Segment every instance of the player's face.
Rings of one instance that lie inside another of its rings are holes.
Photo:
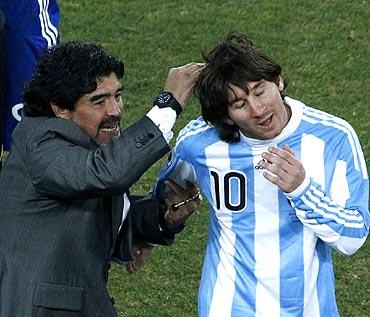
[[[254,82],[247,82],[245,90],[230,83],[228,95],[229,106],[228,110],[229,118],[225,121],[229,124],[236,124],[244,135],[251,138],[265,140],[271,139],[279,135],[287,124],[290,118],[291,113],[290,109],[283,101],[280,94],[284,87],[281,77],[277,84],[273,82],[265,80]]]
[[[79,99],[76,105],[75,110],[70,112],[70,118],[75,122],[91,137],[97,140],[101,144],[107,143],[115,136],[119,134],[121,117],[122,117],[123,105],[121,94],[122,90],[122,86],[115,74],[111,74],[110,76],[101,78],[103,79],[98,83],[97,88],[94,92],[85,95]]]

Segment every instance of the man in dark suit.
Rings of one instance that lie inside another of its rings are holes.
[[[13,134],[11,151],[0,175],[0,317],[55,316],[117,316],[106,287],[110,261],[128,265],[130,273],[134,271],[143,263],[151,244],[168,245],[173,242],[174,235],[182,230],[185,220],[197,207],[199,200],[195,187],[189,186],[186,191],[172,182],[168,184],[168,194],[164,202],[151,197],[134,197],[129,194],[129,188],[155,162],[169,150],[168,142],[173,137],[172,128],[176,119],[190,95],[202,65],[194,63],[170,70],[163,92],[156,99],[154,107],[142,118],[126,129],[121,131],[119,127],[123,109],[121,79],[124,73],[124,65],[99,45],[80,42],[72,42],[53,47],[41,58],[36,71],[24,92],[24,110],[22,119]]]

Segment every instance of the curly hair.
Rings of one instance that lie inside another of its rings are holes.
[[[49,49],[40,59],[36,69],[31,79],[26,86],[23,92],[23,104],[24,102],[23,114],[27,116],[44,116],[55,117],[51,107],[52,103],[62,108],[70,110],[74,110],[77,102],[83,95],[93,92],[97,87],[98,82],[104,77],[106,77],[114,73],[120,80],[124,74],[124,67],[123,63],[114,57],[105,49],[101,45],[85,42],[74,41],[64,43]]]
[[[236,142],[240,140],[239,130],[236,125],[229,125],[225,121],[228,117],[228,97],[229,83],[246,90],[246,82],[259,81],[263,79],[277,83],[281,72],[281,67],[272,59],[264,54],[254,46],[252,42],[244,35],[239,35],[235,33],[231,33],[221,42],[207,55],[202,55],[207,65],[202,71],[197,81],[195,88],[195,93],[199,100],[202,110],[202,115],[205,121],[214,125],[218,131],[221,140],[231,143]]]

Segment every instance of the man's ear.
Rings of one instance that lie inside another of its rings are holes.
[[[285,87],[284,88],[285,84],[284,86],[284,81],[281,75],[280,74],[277,81],[277,85],[280,92],[282,92],[283,91]]]
[[[66,109],[59,106],[53,103],[51,103],[51,106],[54,113],[56,117],[65,119],[69,119],[71,118],[71,114],[69,109]]]

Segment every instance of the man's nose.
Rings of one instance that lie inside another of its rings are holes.
[[[115,98],[110,98],[109,100],[109,104],[108,115],[113,116],[121,116],[123,110],[123,106],[121,102],[116,100]]]

